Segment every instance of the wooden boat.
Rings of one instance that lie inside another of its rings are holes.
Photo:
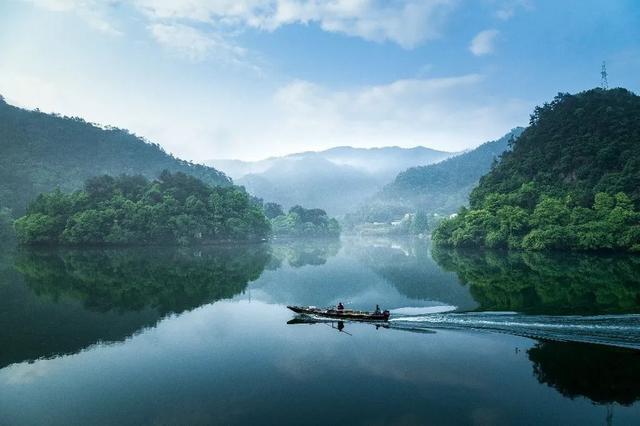
[[[391,315],[388,310],[377,313],[376,312],[360,311],[348,309],[343,309],[329,308],[325,309],[312,306],[307,307],[287,306],[287,308],[299,314],[311,315],[315,315],[323,317],[348,320],[367,321],[387,321]]]

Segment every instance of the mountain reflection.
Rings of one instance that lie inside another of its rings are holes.
[[[270,259],[268,247],[263,244],[231,247],[214,247],[195,249],[155,248],[135,248],[104,250],[20,250],[15,256],[15,267],[2,270],[3,284],[0,289],[0,344],[3,349],[0,359],[0,367],[15,362],[76,352],[97,342],[122,340],[143,328],[151,326],[168,314],[181,312],[224,298],[230,298],[245,290],[248,282],[257,279]]]
[[[630,405],[636,401],[640,400],[640,352],[628,349],[597,345],[545,341],[541,341],[528,351],[529,358],[533,364],[534,374],[538,381],[554,388],[564,396],[571,398],[583,396],[598,404],[618,403],[624,405]]]
[[[455,275],[442,269],[432,258],[430,242],[421,239],[399,238],[398,239],[360,240],[354,240],[347,246],[349,254],[367,266],[377,274],[396,288],[398,292],[413,300],[430,300],[456,306],[461,310],[475,309],[477,305],[470,295],[467,287],[461,286]]]
[[[336,256],[341,247],[341,243],[339,239],[301,239],[299,240],[290,240],[279,242],[278,241],[271,244],[271,250],[272,258],[267,268],[273,270],[277,269],[285,263],[292,267],[296,268],[308,265],[317,266],[325,264],[330,257]]]
[[[480,310],[513,311],[528,313],[565,314],[640,313],[640,257],[629,255],[601,255],[574,253],[534,253],[491,251],[465,251],[434,248],[433,257],[442,268],[456,273],[461,281],[468,286],[473,297],[480,305]]]

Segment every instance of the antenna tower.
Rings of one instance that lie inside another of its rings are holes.
[[[602,62],[601,75],[601,87],[603,90],[607,90],[609,88],[608,83],[608,74],[606,68],[606,62],[604,61]]]

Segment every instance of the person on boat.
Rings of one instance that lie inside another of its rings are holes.
[[[341,310],[340,311],[344,310],[344,304],[343,306],[342,302],[339,302],[337,306],[337,310]]]
[[[376,304],[376,308],[375,309],[374,314],[378,315],[381,314],[381,311],[378,304]]]

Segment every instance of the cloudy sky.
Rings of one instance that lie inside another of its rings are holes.
[[[124,127],[157,143],[182,158],[198,161],[215,158],[252,159],[342,145],[363,147],[392,145],[407,146],[422,145],[454,152],[497,138],[516,125],[526,125],[531,108],[561,92],[575,92],[599,85],[601,61],[607,60],[610,85],[640,91],[640,2],[631,0],[137,0],[0,0],[0,93],[12,104],[86,118],[93,122]]]

